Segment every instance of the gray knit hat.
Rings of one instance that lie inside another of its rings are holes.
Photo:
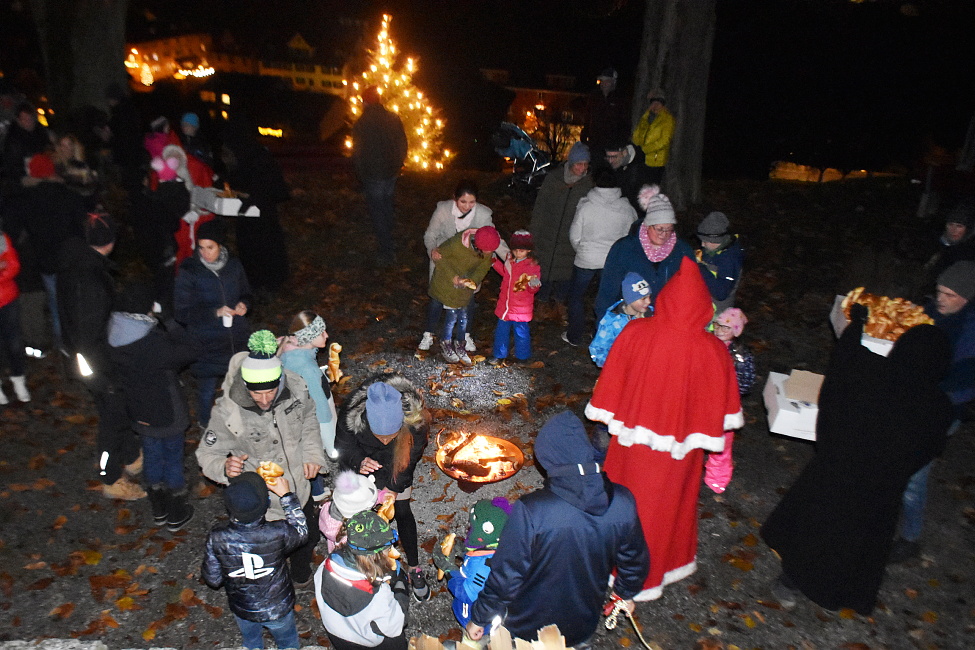
[[[661,193],[658,185],[644,185],[638,196],[639,203],[646,213],[643,223],[646,226],[669,224],[677,224],[674,210],[668,197]]]
[[[726,214],[715,211],[710,213],[702,220],[697,229],[697,235],[702,242],[721,244],[727,243],[730,239],[729,228],[730,224]]]
[[[953,291],[970,302],[975,296],[975,262],[971,261],[960,261],[955,263],[940,274],[937,279],[937,284],[945,287]]]

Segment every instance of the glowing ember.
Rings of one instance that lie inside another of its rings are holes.
[[[502,439],[456,431],[444,444],[440,445],[438,439],[437,463],[445,473],[458,480],[476,483],[492,483],[512,476],[520,470],[524,460],[523,453],[512,443]]]

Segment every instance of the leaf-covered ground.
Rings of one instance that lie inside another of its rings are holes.
[[[827,612],[805,600],[792,612],[783,611],[767,591],[779,564],[757,536],[758,527],[812,454],[811,444],[769,434],[760,395],[767,371],[823,370],[833,339],[826,318],[833,296],[860,284],[891,296],[907,290],[934,227],[913,217],[917,194],[905,180],[867,180],[823,186],[744,182],[707,184],[705,204],[679,219],[685,235],[712,208],[726,212],[747,243],[747,270],[738,301],[751,320],[744,337],[756,353],[760,383],[746,401],[747,423],[735,442],[736,472],[730,488],[721,497],[701,488],[698,573],[666,589],[660,601],[638,604],[637,618],[646,639],[659,648],[963,648],[975,645],[975,484],[973,430],[969,423],[950,442],[933,475],[922,560],[889,569],[874,616]],[[152,527],[147,503],[106,501],[95,483],[95,413],[81,386],[65,380],[58,359],[31,360],[28,379],[34,399],[29,405],[3,408],[0,481],[0,640],[54,638],[102,641],[111,648],[150,647],[208,648],[234,646],[240,638],[223,593],[210,590],[198,578],[206,531],[224,512],[216,489],[200,477],[192,456],[200,431],[190,430],[186,469],[193,482],[196,518],[176,535]],[[460,174],[403,177],[397,195],[399,257],[396,267],[378,270],[371,264],[373,240],[355,180],[338,165],[327,171],[301,170],[290,175],[297,196],[282,208],[294,273],[288,288],[253,312],[253,323],[281,332],[296,310],[311,308],[325,316],[331,339],[344,344],[343,369],[348,377],[336,390],[339,397],[369,374],[388,368],[399,369],[425,390],[435,417],[434,431],[463,428],[505,436],[526,450],[526,467],[515,477],[468,494],[435,467],[433,440],[418,469],[414,501],[425,556],[446,532],[465,533],[466,509],[478,498],[521,495],[541,484],[531,456],[533,436],[547,417],[566,407],[581,413],[598,373],[584,350],[562,344],[560,310],[540,304],[533,330],[535,361],[530,368],[488,367],[497,279],[490,275],[473,328],[482,360],[469,370],[448,369],[437,356],[414,353],[424,318],[427,266],[421,237],[436,201],[448,198]],[[411,608],[411,632],[459,638],[449,609],[450,597],[441,586],[434,600]],[[482,197],[506,233],[528,224],[529,208],[503,195],[501,178],[481,173]],[[310,590],[300,591],[301,616],[313,624],[305,645],[327,645]],[[631,626],[624,624],[597,637],[597,648],[639,647]]]

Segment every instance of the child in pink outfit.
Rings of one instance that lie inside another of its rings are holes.
[[[532,254],[533,238],[527,230],[517,230],[512,236],[509,243],[510,251],[504,260],[494,258],[493,267],[502,277],[502,281],[495,313],[498,318],[491,357],[488,363],[492,365],[499,365],[508,357],[512,335],[514,339],[514,358],[520,362],[528,361],[531,355],[531,343],[529,325],[533,318],[534,298],[541,285],[541,272],[539,264]]]
[[[319,529],[327,541],[329,554],[341,540],[338,536],[344,522],[357,513],[372,509],[386,495],[386,490],[377,491],[373,479],[346,469],[337,476],[331,498],[322,504],[319,517]]]
[[[740,394],[745,395],[755,382],[754,357],[744,344],[737,341],[748,321],[742,311],[736,308],[728,308],[716,317],[713,324],[715,335],[725,343],[734,361]],[[732,448],[734,435],[732,430],[724,433],[725,443],[723,452],[709,454],[705,466],[705,484],[716,493],[723,493],[730,482],[733,471]]]

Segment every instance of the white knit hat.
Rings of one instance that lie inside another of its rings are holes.
[[[676,219],[674,210],[668,197],[660,192],[660,186],[655,185],[644,185],[638,196],[638,201],[641,206],[646,212],[643,224],[647,226],[666,224],[676,224]]]
[[[377,492],[373,478],[358,474],[350,470],[342,471],[337,477],[332,495],[332,500],[341,515],[346,519],[359,512],[370,509],[376,504]]]

